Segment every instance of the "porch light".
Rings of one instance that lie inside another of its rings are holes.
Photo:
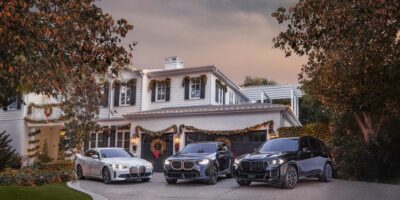
[[[175,144],[179,144],[180,142],[180,136],[178,135],[174,137],[174,142]]]
[[[138,144],[138,137],[132,136],[134,137],[131,137],[130,141],[133,146],[137,146]]]
[[[60,132],[60,136],[65,136],[65,130],[61,130]]]

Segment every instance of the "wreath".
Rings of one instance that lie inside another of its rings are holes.
[[[150,149],[152,153],[156,160],[157,159],[158,159],[160,155],[164,154],[166,150],[166,142],[158,138],[153,140],[152,141],[150,145]]]
[[[219,137],[215,140],[218,142],[221,142],[225,144],[228,148],[231,148],[231,141],[226,137]]]

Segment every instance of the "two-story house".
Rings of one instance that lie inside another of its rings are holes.
[[[190,142],[209,140],[221,140],[228,144],[236,156],[251,151],[263,142],[275,134],[274,130],[280,127],[301,125],[289,106],[265,103],[253,103],[241,92],[241,88],[214,66],[205,66],[185,68],[182,61],[177,57],[168,57],[163,69],[145,69],[125,68],[119,77],[105,81],[103,88],[103,97],[98,122],[102,128],[98,133],[90,133],[90,139],[85,144],[85,149],[92,147],[119,147],[124,148],[152,162],[157,170],[162,169],[163,160]],[[45,141],[48,145],[50,154],[53,158],[57,158],[59,138],[64,134],[63,127],[63,120],[62,105],[62,99],[51,99],[40,95],[28,94],[23,97],[26,105],[12,106],[6,111],[0,111],[0,130],[6,130],[13,140],[12,145],[23,155],[33,158],[37,152],[41,150]]]

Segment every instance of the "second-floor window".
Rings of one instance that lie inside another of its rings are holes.
[[[196,78],[191,81],[191,85],[190,89],[191,89],[190,93],[191,95],[191,99],[200,99],[201,89],[201,82],[200,78]]]
[[[131,97],[131,88],[126,85],[122,85],[121,87],[120,96],[120,105],[130,105]]]
[[[156,100],[159,101],[165,101],[166,99],[166,83],[162,82],[158,82],[160,83],[157,83],[156,92]]]

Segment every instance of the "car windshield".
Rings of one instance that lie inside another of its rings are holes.
[[[189,144],[186,146],[184,148],[181,152],[182,154],[199,153],[215,153],[217,148],[217,144],[215,143],[197,143],[195,144]]]
[[[258,152],[264,153],[267,152],[272,152],[291,151],[297,151],[298,149],[298,139],[285,139],[281,138],[283,139],[273,139],[266,142],[259,148]]]
[[[102,149],[101,151],[100,149],[101,157],[104,158],[112,158],[129,157],[133,157],[133,155],[126,151],[122,149]]]

